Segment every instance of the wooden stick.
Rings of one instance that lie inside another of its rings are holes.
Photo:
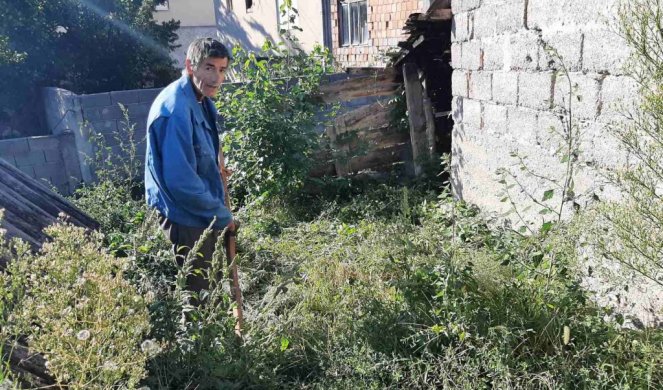
[[[235,261],[236,251],[236,235],[237,227],[235,227],[235,231],[227,231],[225,238],[226,254],[232,280],[232,294],[235,301],[235,307],[233,310],[233,315],[236,319],[235,332],[240,339],[242,337],[243,321],[243,312],[242,308],[243,304],[241,289],[239,283],[238,267]],[[231,211],[231,205],[226,178],[222,171],[223,167],[221,159],[219,155],[219,166],[222,183],[224,188],[225,200],[225,204],[228,210]]]

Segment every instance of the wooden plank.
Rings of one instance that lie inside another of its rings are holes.
[[[419,76],[419,69],[416,63],[410,62],[403,64],[403,71],[408,111],[408,118],[410,126],[410,134],[414,167],[414,175],[419,176],[423,171],[423,167],[422,163],[428,158],[425,115],[423,105],[423,88]]]
[[[400,85],[396,80],[394,71],[390,71],[356,78],[350,78],[321,86],[321,97],[324,103],[330,103],[345,102],[364,97],[371,97],[388,96],[393,95]]]
[[[405,143],[397,145],[374,151],[364,156],[360,156],[350,159],[350,171],[355,173],[364,170],[369,170],[379,166],[397,163],[403,161],[403,157],[408,151],[410,147],[409,143]]]
[[[371,105],[363,106],[350,112],[340,116],[336,120],[337,130],[337,134],[340,134],[365,129],[379,128],[389,124],[391,117],[391,113],[394,105],[378,102]]]
[[[98,223],[82,212],[65,199],[54,193],[44,185],[35,180],[0,158],[0,209],[4,209],[4,220],[0,221],[0,225],[6,229],[8,238],[17,237],[24,239],[32,245],[33,249],[38,249],[48,237],[42,230],[57,221],[62,214],[68,221],[77,225],[94,229],[98,228]]]

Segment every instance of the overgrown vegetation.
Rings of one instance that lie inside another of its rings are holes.
[[[232,157],[265,158],[238,166],[236,194],[257,202],[246,202],[237,212],[244,223],[237,240],[246,318],[243,340],[236,340],[229,296],[220,241],[208,276],[211,282],[204,307],[191,307],[184,285],[191,258],[178,270],[155,217],[132,193],[136,183],[117,175],[117,165],[108,166],[99,185],[79,191],[74,202],[101,221],[101,234],[89,234],[63,223],[48,230],[54,240],[34,255],[19,241],[0,247],[0,255],[12,259],[10,271],[0,274],[0,318],[4,341],[24,334],[32,349],[45,353],[56,379],[75,388],[120,388],[124,387],[224,389],[264,388],[303,389],[491,389],[663,389],[663,332],[659,329],[635,330],[621,327],[620,314],[596,305],[583,289],[576,270],[578,225],[566,223],[548,206],[551,225],[526,235],[485,219],[476,208],[453,199],[446,188],[434,182],[417,182],[398,177],[384,183],[358,178],[320,180],[315,194],[299,190],[308,165],[307,159],[284,160],[285,140],[295,139],[304,151],[312,144],[309,90],[292,92],[303,101],[292,102],[278,95],[279,88],[265,78],[267,64],[249,56],[244,61],[247,78],[266,90],[252,90],[252,82],[231,93],[237,106],[226,107],[234,130],[228,134]],[[652,192],[640,191],[660,177],[647,165],[620,174],[621,182],[635,186],[626,207],[638,232],[648,226],[652,235],[636,235],[637,240],[657,237],[661,225],[651,225]],[[643,122],[652,130],[663,111],[654,95],[645,119],[626,131],[631,141]],[[633,260],[633,250],[654,251],[662,241],[637,241],[647,246],[622,246],[616,253]],[[661,140],[650,133],[642,153],[660,152]],[[266,133],[273,124],[283,139]],[[272,102],[294,104],[284,111]],[[265,129],[249,126],[253,119]],[[260,144],[263,136],[272,148]],[[257,111],[269,108],[270,116]]]
[[[316,97],[323,77],[330,72],[330,52],[318,46],[309,55],[284,43],[274,44],[267,41],[262,49],[269,57],[261,58],[238,47],[233,52],[235,73],[242,75],[242,81],[230,93],[222,94],[217,106],[226,119],[227,132],[223,138],[224,152],[230,161],[229,165],[235,172],[235,185],[232,189],[233,197],[241,201],[274,195],[281,195],[301,189],[307,175],[311,169],[314,155],[320,144],[320,135],[315,128],[323,119]]]
[[[622,107],[628,121],[620,121],[612,126],[612,132],[628,152],[632,166],[615,172],[611,177],[623,193],[623,199],[618,203],[609,204],[602,207],[595,216],[597,226],[610,226],[608,230],[600,229],[595,233],[597,248],[610,260],[620,264],[629,271],[663,287],[663,88],[663,17],[660,0],[639,0],[624,3],[620,11],[620,32],[633,51],[631,60],[626,69],[638,85],[641,98],[635,107]]]

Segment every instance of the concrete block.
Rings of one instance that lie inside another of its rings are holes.
[[[634,111],[637,107],[639,100],[639,86],[633,78],[626,76],[607,76],[603,81],[600,94],[600,103],[599,110],[600,118],[612,120],[616,117],[620,117],[626,114]]]
[[[552,72],[543,72],[539,73],[521,72],[518,77],[518,105],[540,110],[546,110],[551,107],[552,101],[553,76]]]
[[[50,181],[54,185],[61,184],[62,181],[58,182],[53,179],[62,175],[62,168],[60,164],[54,163],[48,163],[34,166],[35,177],[39,179],[46,179]]]
[[[119,103],[125,105],[131,104],[140,102],[140,94],[135,90],[127,90],[125,91],[114,91],[110,92],[111,104],[116,105]]]
[[[482,68],[483,64],[481,45],[480,41],[476,40],[472,40],[462,44],[462,54],[461,67],[468,70],[478,70]]]
[[[35,173],[33,167],[30,165],[25,165],[21,166],[17,166],[19,170],[20,170],[27,175],[32,178],[35,178]]]
[[[496,33],[500,34],[519,31],[520,29],[524,28],[525,2],[524,0],[510,0],[505,4],[495,4],[496,27]]]
[[[492,81],[493,85],[492,92],[492,98],[496,103],[515,105],[517,104],[518,96],[518,72],[493,72],[493,77]]]
[[[569,75],[571,80],[571,93],[569,96],[569,83],[564,75],[559,75],[555,83],[554,94],[554,101],[555,107],[560,108],[565,111],[569,111],[569,103],[573,117],[580,119],[595,119],[598,113],[599,104],[600,80],[592,76],[579,73],[573,73]]]
[[[588,126],[583,135],[585,141],[581,156],[584,161],[588,161],[600,168],[604,168],[613,169],[626,167],[628,163],[628,153],[625,149],[623,144],[615,136],[608,125],[596,122]]]
[[[543,70],[554,69],[562,69],[562,67],[558,64],[561,60],[569,72],[581,71],[582,56],[583,34],[578,28],[570,32],[562,32],[554,30],[547,30],[543,32],[542,39],[550,49],[548,49],[555,52],[549,53],[542,45],[539,54],[539,68]]]
[[[55,136],[38,136],[36,137],[32,137],[28,138],[28,143],[31,150],[58,150],[59,146],[59,139]]]
[[[536,136],[538,112],[536,110],[520,107],[508,107],[508,120],[507,131],[510,139],[514,140],[518,144],[532,146],[536,144]]]
[[[452,0],[451,5],[453,13],[458,13],[467,11],[472,10],[478,8],[481,4],[481,0]]]
[[[453,69],[458,69],[463,68],[462,55],[462,44],[460,43],[452,43],[451,48],[451,65]]]
[[[571,25],[579,26],[596,25],[601,25],[610,20],[611,16],[615,15],[615,1],[598,2],[595,0],[534,0],[528,2],[527,16],[528,28],[533,29],[545,30],[551,28],[556,28],[565,27]]]
[[[150,105],[145,103],[140,103],[136,104],[131,104],[126,106],[126,107],[128,111],[130,120],[133,121],[133,118],[142,117],[147,117],[149,113],[150,107]]]
[[[504,48],[505,44],[503,39],[497,38],[487,39],[482,42],[483,58],[483,70],[500,70],[504,68]]]
[[[507,132],[507,107],[502,105],[485,103],[483,107],[483,127],[487,134],[503,134]]]
[[[137,93],[139,98],[139,102],[145,102],[151,104],[161,91],[164,88],[151,88],[153,89],[148,89],[136,90],[135,92]]]
[[[525,31],[508,36],[510,37],[505,47],[505,69],[518,70],[526,70],[533,71],[538,70],[539,54],[541,47],[539,37],[534,31]]]
[[[117,132],[117,121],[103,121],[99,122],[93,122],[88,125],[95,133],[102,134],[108,134]]]
[[[62,159],[60,150],[58,149],[52,149],[50,150],[44,150],[45,159],[47,163],[54,162],[61,162]]]
[[[81,107],[84,109],[95,107],[103,107],[111,105],[111,100],[110,93],[102,93],[83,95],[79,95]]]
[[[497,32],[497,22],[498,16],[496,6],[483,6],[473,12],[473,38],[477,39],[496,36]]]
[[[624,74],[624,66],[631,53],[631,49],[626,44],[622,38],[614,32],[604,29],[594,29],[586,32],[583,53],[583,69],[590,72],[605,73],[616,75]]]
[[[455,96],[468,97],[468,72],[461,70],[455,70],[452,74],[452,95]]]
[[[85,121],[92,122],[109,121],[123,119],[123,114],[119,106],[111,105],[112,106],[100,107],[89,108],[83,110],[83,117]]]
[[[568,123],[567,118],[560,114],[555,114],[551,112],[540,112],[538,116],[536,131],[536,142],[541,148],[542,157],[544,156],[555,159],[557,163],[562,158],[558,155],[565,146],[564,134],[568,132],[567,127]]]
[[[492,100],[492,72],[487,72],[480,71],[469,73],[469,89],[468,94],[471,99],[486,101]]]
[[[24,153],[30,150],[28,142],[28,138],[19,138],[21,139],[16,139],[0,140],[0,157],[5,158],[2,156],[11,156],[16,153]]]
[[[483,119],[482,115],[483,111],[481,102],[476,100],[468,99],[464,99],[463,105],[462,122],[470,127],[474,128],[479,129],[483,128]]]
[[[471,36],[471,23],[472,19],[470,13],[466,12],[462,12],[464,13],[454,14],[452,22],[452,37],[451,35],[452,42],[461,42],[469,40]]]
[[[16,164],[18,167],[31,165],[31,166],[44,164],[46,162],[44,152],[40,150],[32,151],[21,153],[14,154],[14,157]]]

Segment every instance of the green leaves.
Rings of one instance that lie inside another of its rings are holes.
[[[554,190],[550,189],[545,191],[543,196],[542,201],[544,201],[544,202],[553,198],[554,194]]]
[[[261,58],[238,47],[233,48],[235,74],[239,75],[241,83],[230,86],[220,95],[217,105],[225,119],[227,132],[223,136],[224,152],[229,161],[228,165],[235,170],[231,188],[234,198],[242,203],[249,199],[258,199],[262,194],[279,195],[298,190],[303,184],[313,163],[313,156],[319,145],[319,134],[315,129],[325,120],[325,116],[320,117],[321,108],[315,99],[324,75],[332,70],[324,64],[329,63],[329,51],[318,47],[310,54],[292,52],[282,43],[267,42],[261,48],[270,54],[268,58]]]

